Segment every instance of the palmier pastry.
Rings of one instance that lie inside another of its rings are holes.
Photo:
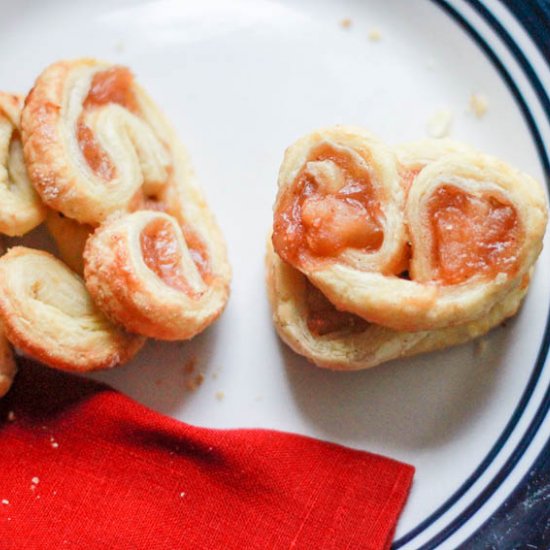
[[[191,255],[197,266],[225,288],[226,299],[231,275],[222,235],[197,185],[187,154],[169,123],[126,68],[90,59],[58,62],[44,71],[27,98],[22,118],[22,131],[25,155],[31,180],[44,200],[51,208],[80,223],[96,227],[113,213],[147,210],[163,211],[175,217],[181,228]],[[77,261],[70,261],[77,268]]]
[[[367,368],[387,360],[458,344],[482,334],[516,312],[527,289],[535,261],[540,252],[547,219],[546,199],[538,182],[491,157],[475,152],[472,148],[447,140],[418,142],[398,147],[394,156],[366,132],[345,126],[316,132],[299,140],[286,151],[279,175],[279,190],[274,210],[274,230],[267,256],[268,288],[276,328],[285,342],[320,366],[343,369]],[[394,250],[391,261],[385,262],[381,250]],[[401,192],[392,193],[396,179]]]
[[[196,261],[176,218],[161,212],[140,211],[130,214],[117,216],[104,222],[87,241],[85,252],[85,277],[87,286],[94,300],[107,315],[133,332],[160,339],[181,340],[190,338],[201,331],[220,315],[226,303],[228,290],[225,280],[211,273],[208,262]]]
[[[48,208],[45,223],[50,234],[54,240],[60,257],[73,271],[82,276],[84,271],[84,265],[83,254],[85,245],[88,238],[93,231],[92,227],[85,224],[81,224],[76,221],[66,217],[61,213]]]
[[[377,178],[365,173],[364,182],[347,168],[324,169],[321,175],[313,173],[309,167],[320,137],[328,135],[328,130],[299,141],[287,151],[281,168],[275,213],[273,243],[280,257],[302,272],[339,309],[353,313],[370,322],[405,331],[431,330],[466,323],[487,314],[506,294],[521,284],[540,253],[546,221],[546,203],[541,187],[529,177],[492,158],[476,153],[465,152],[446,155],[422,168],[410,185],[403,214],[396,216],[385,202],[376,201]],[[385,247],[390,247],[391,243],[398,243],[406,262],[378,265],[372,260]],[[341,141],[349,139],[350,129],[336,128],[329,133]],[[395,220],[403,226],[396,234],[391,231],[388,220]],[[356,131],[354,147],[361,151],[361,135]],[[357,196],[371,209],[356,209]],[[404,245],[402,231],[406,231],[411,246]],[[393,206],[400,207],[394,195]],[[337,162],[328,160],[335,167]]]
[[[20,131],[20,117],[23,104],[23,97],[0,92],[0,232],[10,236],[20,236],[26,233],[41,223],[45,215],[45,208],[29,180],[24,162]]]
[[[131,334],[111,323],[94,304],[82,280],[64,264],[46,252],[15,246],[0,258],[0,312],[6,334],[11,343],[29,355],[52,367],[72,371],[86,371],[111,367],[125,362],[139,350],[143,343],[143,337]]]
[[[415,355],[459,344],[481,335],[516,313],[527,290],[528,278],[499,302],[482,318],[466,324],[430,331],[402,332],[369,322],[350,313],[338,311],[320,291],[310,283],[303,274],[286,263],[275,252],[269,243],[266,260],[267,268],[267,287],[276,329],[282,340],[294,350],[319,366],[339,370],[356,370],[368,368],[393,359]]]

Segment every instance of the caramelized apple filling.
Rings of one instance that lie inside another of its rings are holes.
[[[89,92],[83,104],[83,114],[86,110],[112,103],[117,104],[135,113],[139,111],[138,105],[132,90],[133,76],[127,68],[121,67],[114,67],[98,72],[93,76]],[[77,124],[77,139],[84,158],[94,173],[106,181],[113,179],[116,175],[116,169],[109,157],[95,138],[91,129],[85,124],[82,114]]]
[[[140,238],[141,249],[144,261],[148,268],[151,270],[169,286],[178,290],[186,292],[191,292],[181,268],[182,253],[175,234],[173,228],[170,223],[165,220],[156,220],[149,223],[142,231]]]
[[[337,310],[331,302],[324,296],[320,290],[307,281],[306,285],[307,325],[311,333],[317,336],[321,336],[337,332],[346,331],[352,333],[356,333],[364,331],[368,325],[367,321],[353,314]]]
[[[333,258],[348,248],[372,252],[379,250],[384,238],[382,226],[380,205],[371,183],[369,174],[350,153],[336,148],[328,144],[323,144],[314,149],[292,185],[284,192],[274,216],[274,226],[273,241],[275,249],[281,258],[294,265],[317,258]]]
[[[517,269],[517,260],[516,256],[520,234],[520,229],[516,210],[510,205],[492,196],[480,198],[450,185],[439,187],[428,201],[427,214],[432,226],[433,240],[433,258],[437,273],[436,279],[445,284],[460,284],[476,274],[482,274],[492,278],[499,272],[512,273]]]

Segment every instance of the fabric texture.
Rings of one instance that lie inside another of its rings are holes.
[[[3,466],[0,470],[0,546],[3,550],[40,549],[294,549],[389,549],[398,517],[409,493],[414,468],[394,460],[297,435],[262,429],[217,430],[193,427],[154,412],[104,385],[22,361],[14,387],[0,403],[0,454]]]

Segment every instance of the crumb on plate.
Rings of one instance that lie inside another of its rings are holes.
[[[368,36],[369,41],[374,42],[378,42],[382,39],[382,35],[380,31],[378,29],[374,28],[370,30],[369,29]]]
[[[194,377],[186,382],[186,387],[189,391],[193,391],[197,390],[204,381],[204,376],[201,372]]]
[[[197,362],[197,358],[195,357],[191,357],[186,363],[183,369],[184,373],[189,374],[194,373]]]
[[[216,399],[220,401],[224,399],[225,395],[226,394],[222,391],[217,391],[215,394]]]
[[[348,29],[352,26],[352,22],[351,18],[345,18],[340,21],[340,26],[344,29]]]
[[[486,113],[488,109],[488,101],[487,97],[483,94],[479,93],[473,93],[470,98],[469,107],[470,111],[478,118],[482,118]]]

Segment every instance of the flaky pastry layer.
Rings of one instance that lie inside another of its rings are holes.
[[[20,133],[20,117],[24,99],[20,96],[0,92],[0,233],[11,236],[21,236],[34,228],[43,221],[45,214],[45,208],[29,179],[23,157],[23,151]]]
[[[480,336],[516,313],[527,290],[527,282],[511,291],[485,315],[478,320],[465,324],[438,330],[409,332],[393,330],[377,324],[367,324],[364,330],[343,330],[322,336],[314,333],[308,328],[307,279],[303,274],[281,260],[268,242],[266,261],[268,295],[272,309],[274,325],[281,339],[295,351],[320,367],[338,370],[359,370],[369,368],[391,360],[437,350],[460,344]]]
[[[14,247],[0,258],[0,312],[7,337],[11,343],[27,354],[54,368],[73,371],[88,371],[111,367],[126,362],[140,349],[144,341],[143,337],[129,333],[110,322],[94,304],[81,278],[60,261],[48,253],[23,247]]]

